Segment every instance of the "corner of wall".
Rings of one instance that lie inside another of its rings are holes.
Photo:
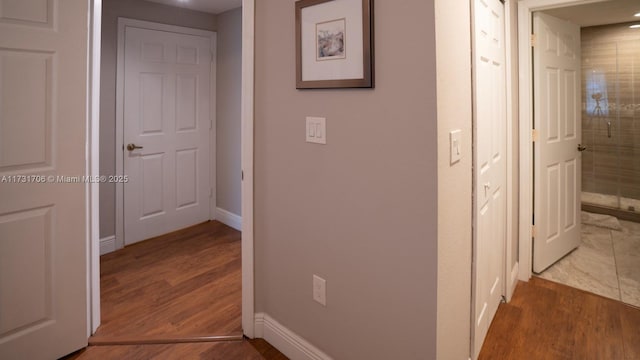
[[[470,351],[471,317],[471,295],[472,193],[472,130],[471,67],[471,25],[470,2],[452,2],[444,0],[435,0],[436,24],[437,89],[438,135],[438,230],[437,359],[465,359],[469,357]],[[461,130],[462,160],[450,165],[449,131]]]

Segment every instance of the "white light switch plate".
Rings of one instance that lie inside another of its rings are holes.
[[[313,275],[313,299],[317,302],[324,306],[326,306],[326,280],[316,275]]]
[[[306,141],[312,143],[322,144],[326,144],[326,118],[318,117],[306,117]]]
[[[457,129],[450,132],[450,164],[454,164],[461,160],[462,156],[461,139],[461,130]]]

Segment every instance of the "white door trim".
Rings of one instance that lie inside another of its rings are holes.
[[[241,244],[242,272],[242,324],[244,335],[252,339],[255,335],[254,324],[254,222],[254,134],[254,62],[255,0],[242,0],[242,73],[241,96],[241,167],[243,174],[241,189],[242,240]]]
[[[517,280],[514,276],[514,268],[517,273],[518,262],[516,261],[513,268],[510,267],[514,259],[512,259],[513,229],[514,208],[513,198],[514,192],[513,164],[514,160],[513,147],[513,126],[517,115],[514,111],[513,106],[513,102],[506,98],[506,114],[507,118],[506,125],[506,170],[507,174],[506,183],[506,243],[504,248],[505,254],[504,286],[503,293],[508,301],[510,302]],[[511,54],[513,49],[511,42],[513,37],[509,29],[512,20],[511,9],[515,0],[507,0],[505,3],[504,13],[505,21],[505,70],[506,94],[513,94],[513,82],[512,71],[513,67]]]
[[[607,0],[520,0],[518,4],[518,54],[519,76],[519,134],[520,144],[519,167],[520,192],[519,197],[519,262],[518,279],[528,281],[532,275],[532,239],[531,235],[533,212],[533,178],[532,145],[533,111],[532,70],[531,45],[532,13],[536,11],[581,4],[601,2]]]
[[[100,172],[99,168],[100,88],[101,31],[102,19],[102,0],[90,0],[89,7],[89,22],[90,26],[88,55],[90,67],[89,83],[87,88],[88,94],[87,137],[86,154],[88,175],[92,178],[97,178]],[[88,313],[87,336],[93,334],[97,329],[101,321],[100,312],[100,267],[99,258],[100,254],[99,213],[99,183],[86,183],[87,195],[87,250],[87,309]]]
[[[125,27],[133,27],[207,37],[211,39],[211,49],[215,57],[217,33],[210,31],[132,19],[119,16],[118,21],[116,101],[116,156],[116,175],[124,175],[124,162],[121,144],[124,144],[124,69]],[[210,118],[212,123],[210,134],[210,187],[212,191],[209,207],[209,219],[213,220],[215,215],[216,193],[216,178],[215,174],[216,166],[216,148],[215,144],[216,128],[216,62],[211,62],[210,99]],[[116,237],[115,244],[117,249],[123,248],[125,244],[124,239],[124,184],[119,182],[116,185]]]
[[[242,186],[242,269],[242,324],[244,334],[250,338],[254,338],[254,269],[253,208],[254,204],[253,193],[254,180],[253,175],[253,162],[254,158],[253,145],[254,107],[254,39],[255,17],[255,0],[242,0],[242,68],[241,113],[242,128],[241,137],[243,179]],[[90,92],[92,108],[91,115],[86,117],[91,133],[86,149],[91,162],[91,175],[99,175],[99,110],[100,93],[94,89],[99,89],[100,79],[99,72],[100,58],[101,0],[90,0],[93,4],[91,12],[93,40],[90,51],[87,55],[92,62],[92,72]],[[87,291],[87,302],[90,306],[91,320],[87,325],[88,335],[93,334],[100,324],[99,239],[98,229],[99,219],[99,207],[97,187],[93,186],[91,192],[93,201],[86,207],[87,217],[91,219],[92,228],[87,230],[87,240],[90,250],[87,263],[87,280],[90,284]],[[122,219],[116,216],[116,220],[122,227]]]

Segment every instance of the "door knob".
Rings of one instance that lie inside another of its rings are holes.
[[[142,146],[138,146],[132,143],[131,143],[126,146],[126,147],[128,151],[132,151],[136,149],[140,149],[144,148]]]
[[[587,147],[580,144],[578,144],[577,150],[580,152],[582,152],[586,150],[587,148]]]

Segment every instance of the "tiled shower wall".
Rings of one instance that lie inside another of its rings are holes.
[[[589,149],[582,154],[582,191],[640,199],[640,29],[630,29],[628,24],[611,25],[583,28],[581,32],[582,58],[582,142]],[[599,112],[596,105],[600,105]],[[611,122],[610,131],[608,126]]]

